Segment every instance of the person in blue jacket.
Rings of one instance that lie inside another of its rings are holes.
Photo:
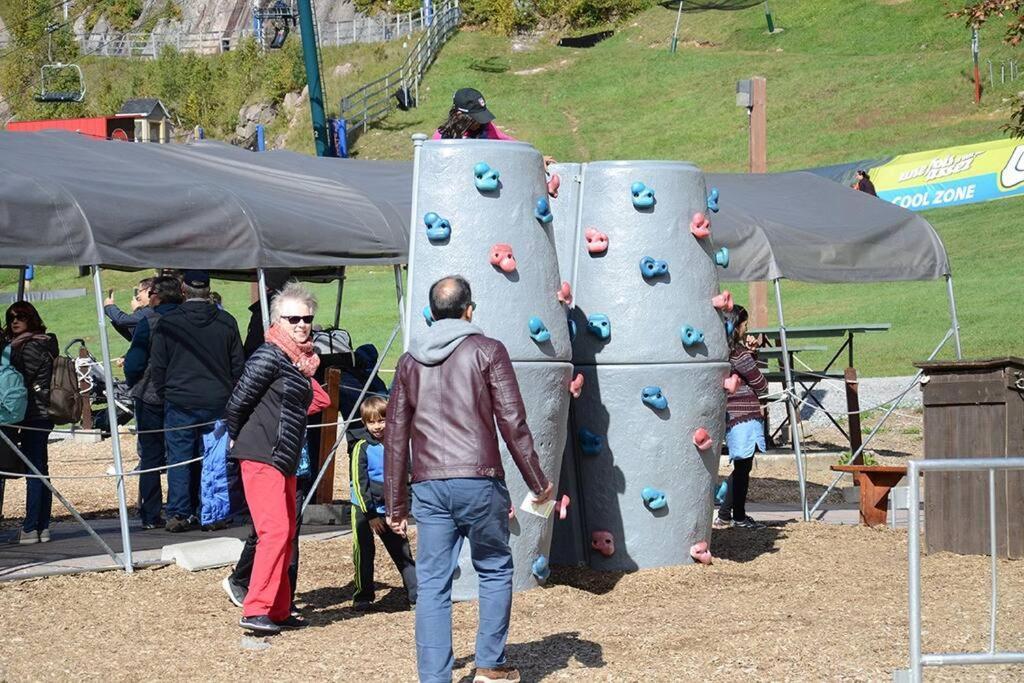
[[[410,605],[415,605],[417,596],[417,584],[415,564],[408,539],[392,530],[387,523],[384,496],[384,447],[381,441],[384,434],[387,401],[379,396],[370,396],[363,401],[360,411],[364,428],[350,431],[349,442],[351,494],[351,522],[355,537],[352,548],[356,590],[353,599],[353,606],[360,611],[370,608],[374,600],[374,581],[375,535],[379,536],[401,575]]]

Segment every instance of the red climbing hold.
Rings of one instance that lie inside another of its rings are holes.
[[[732,374],[723,381],[723,386],[729,395],[735,394],[740,385],[741,379],[738,374]]]
[[[712,555],[708,546],[708,542],[702,540],[690,547],[690,555],[693,560],[702,564],[708,565],[712,564]]]
[[[591,227],[586,229],[584,234],[587,245],[588,252],[592,254],[597,254],[606,252],[609,244],[609,240],[607,235]]]
[[[578,373],[573,380],[571,380],[569,387],[570,394],[575,398],[579,398],[581,394],[584,383],[584,376],[580,373]]]
[[[703,239],[710,236],[710,222],[703,212],[698,212],[693,215],[690,225],[690,231],[697,239]]]
[[[516,514],[515,506],[514,504],[510,505],[510,506],[508,515],[510,520],[514,518],[515,518]]]
[[[731,311],[733,310],[734,304],[733,298],[731,292],[728,290],[723,290],[722,293],[712,298],[712,303],[715,308],[720,310]]]
[[[558,174],[551,174],[550,178],[547,183],[547,190],[550,197],[554,198],[558,198],[558,193],[560,186],[560,178]]]
[[[570,499],[567,494],[563,494],[559,500],[555,502],[554,510],[557,512],[560,520],[564,520],[567,518],[568,510],[570,503]]]
[[[693,443],[699,450],[704,451],[710,449],[713,444],[712,438],[704,427],[700,427],[694,432],[693,439]]]
[[[573,297],[571,288],[568,282],[563,281],[556,295],[558,301],[564,305],[571,306],[573,301]]]
[[[506,273],[511,273],[516,269],[517,265],[510,244],[500,243],[492,246],[490,252],[490,264],[499,268]]]

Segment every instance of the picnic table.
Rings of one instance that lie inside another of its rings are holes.
[[[835,427],[848,441],[852,452],[856,453],[861,445],[861,437],[857,375],[854,357],[854,338],[856,334],[887,332],[892,326],[888,323],[851,323],[830,325],[786,327],[787,347],[791,350],[810,351],[827,350],[823,347],[811,346],[789,346],[788,341],[803,339],[846,338],[823,368],[806,371],[794,369],[792,352],[789,359],[795,388],[799,384],[800,400],[814,405],[815,409],[824,413]],[[829,412],[813,394],[815,387],[825,379],[842,380],[845,384],[848,425],[849,429],[844,429],[835,416]],[[770,345],[759,349],[759,355],[766,357],[777,353],[776,357],[781,358],[780,340],[782,331],[777,327],[749,328],[748,334],[762,336]],[[847,358],[847,367],[840,373],[832,369],[845,350]],[[768,381],[785,381],[784,373],[780,371],[766,374]],[[787,416],[769,436],[770,440],[782,430],[788,422]],[[796,412],[799,417],[799,407]]]
[[[892,488],[898,484],[907,474],[907,466],[834,465],[830,467],[833,471],[853,473],[855,480],[859,480],[860,496],[859,514],[861,522],[870,527],[886,524],[889,494]]]

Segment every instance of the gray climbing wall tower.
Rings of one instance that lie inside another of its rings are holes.
[[[690,232],[694,213],[707,213],[707,195],[702,172],[691,164],[672,162],[596,162],[574,171],[581,179],[578,222],[570,217],[575,210],[568,202],[554,204],[559,254],[573,244],[572,267],[560,266],[572,285],[575,301],[570,315],[576,327],[573,360],[584,381],[581,397],[573,400],[570,439],[574,446],[567,449],[559,493],[575,492],[567,520],[555,524],[554,562],[573,564],[583,561],[600,570],[627,570],[691,562],[689,546],[709,538],[713,510],[711,489],[717,476],[719,448],[725,429],[725,379],[729,373],[726,336],[721,314],[711,301],[719,292],[715,250],[709,237],[698,238]],[[572,238],[563,231],[575,223]]]
[[[544,472],[557,484],[565,441],[569,402],[568,386],[572,370],[566,306],[557,299],[560,281],[551,223],[536,217],[538,200],[548,200],[542,155],[524,142],[468,141],[428,141],[418,150],[413,201],[415,219],[411,228],[406,342],[428,329],[425,317],[430,284],[444,276],[458,273],[469,279],[477,307],[473,320],[487,335],[501,340],[509,351],[527,410],[527,419]],[[499,438],[508,488],[517,513],[510,522],[515,591],[537,586],[533,571],[536,560],[549,554],[552,522],[518,510],[528,491],[503,442]],[[465,544],[453,590],[454,599],[463,600],[477,597],[477,579]]]

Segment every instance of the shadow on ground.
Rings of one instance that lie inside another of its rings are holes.
[[[347,585],[340,587],[324,587],[296,594],[296,601],[307,606],[302,609],[303,616],[312,627],[324,627],[333,623],[359,617],[369,613],[389,613],[409,611],[409,605],[404,588],[387,586],[376,583],[377,597],[371,608],[365,611],[353,609],[352,602],[355,591],[355,583],[351,580]]]
[[[603,668],[606,664],[604,659],[602,646],[598,643],[580,638],[580,633],[575,631],[548,635],[539,640],[526,643],[514,643],[507,646],[506,652],[509,664],[518,668],[523,681],[536,681],[568,667],[569,663],[574,660],[588,669]],[[473,661],[473,656],[466,656],[456,659],[455,668],[464,667]],[[472,683],[473,674],[467,674],[457,683]]]
[[[785,527],[787,523],[774,523],[761,529],[754,530],[735,528],[712,531],[711,548],[715,558],[737,562],[748,562],[754,560],[763,555],[779,552],[778,542],[786,536]]]

